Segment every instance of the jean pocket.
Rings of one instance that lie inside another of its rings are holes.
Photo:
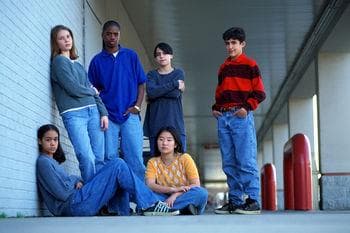
[[[141,121],[141,115],[139,113],[135,114],[134,113],[130,113],[130,117],[133,117],[138,118],[139,121]]]

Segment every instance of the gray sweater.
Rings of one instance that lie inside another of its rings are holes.
[[[66,57],[61,55],[57,55],[57,56],[53,58],[51,65],[51,82],[55,99],[60,113],[61,113],[69,109],[83,107],[89,105],[96,104],[101,116],[107,116],[108,113],[101,99],[95,92],[88,80],[87,74],[85,70],[81,64],[77,62],[73,62]]]
[[[71,212],[70,205],[76,191],[75,186],[76,183],[81,180],[80,177],[72,175],[70,176],[66,173],[62,166],[59,165],[57,161],[47,155],[42,154],[37,158],[36,169],[37,181],[39,190],[44,202],[51,213],[56,216],[70,216]]]

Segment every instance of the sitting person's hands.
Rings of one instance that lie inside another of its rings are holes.
[[[176,193],[174,193],[169,196],[165,201],[170,208],[172,208],[177,197],[181,195],[183,193],[178,192]]]
[[[79,183],[78,181],[75,185],[75,189],[80,189],[83,185],[83,183],[79,181]]]
[[[192,187],[188,186],[181,186],[179,187],[173,187],[171,188],[172,192],[173,193],[182,192],[186,192]]]

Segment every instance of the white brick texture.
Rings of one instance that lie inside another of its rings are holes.
[[[1,0],[0,5],[0,129],[0,214],[4,213],[8,216],[36,216],[41,214],[42,209],[38,197],[35,173],[35,163],[38,153],[36,135],[37,128],[42,124],[53,123],[59,126],[61,130],[61,141],[69,159],[66,167],[69,172],[78,173],[77,164],[71,145],[54,102],[52,98],[49,73],[50,57],[50,29],[57,24],[63,24],[73,29],[78,52],[82,57],[83,25],[83,0],[67,0],[51,1],[29,0]]]

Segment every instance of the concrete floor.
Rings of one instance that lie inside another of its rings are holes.
[[[232,233],[242,233],[246,232],[253,233],[263,232],[270,233],[337,233],[350,233],[350,211],[313,211],[307,212],[287,211],[279,212],[264,212],[259,215],[221,215],[207,214],[200,216],[149,217],[142,216],[120,217],[46,217],[24,218],[14,218],[0,219],[0,233],[63,233],[67,232],[84,233],[100,232],[103,233],[118,232],[135,233],[193,233],[197,232],[204,233],[208,232],[213,233],[229,232]]]

